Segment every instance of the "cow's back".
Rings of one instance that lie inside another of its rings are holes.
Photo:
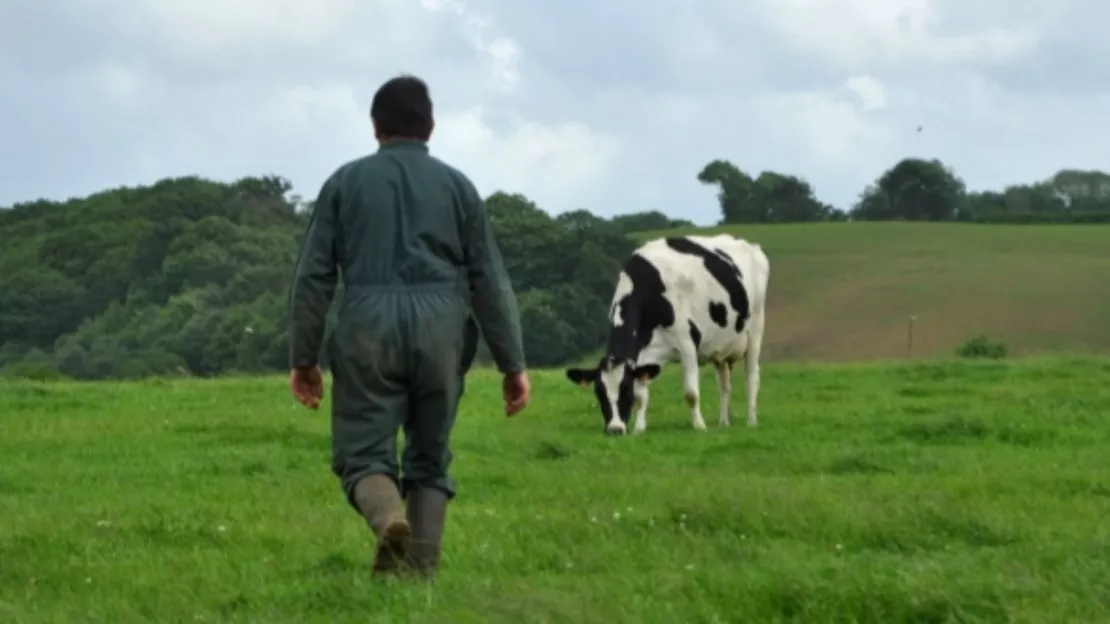
[[[645,243],[635,253],[645,259],[659,271],[660,277],[672,296],[696,296],[709,290],[708,281],[713,279],[706,268],[705,263],[701,257],[677,251],[668,242],[669,238],[658,238]],[[676,238],[684,238],[709,251],[723,254],[739,270],[750,308],[761,307],[765,300],[770,270],[769,261],[760,245],[726,234],[710,236],[690,235]]]
[[[743,283],[749,299],[749,304],[752,310],[761,309],[766,299],[770,271],[769,260],[760,245],[740,238],[728,235],[718,235],[711,237],[705,237],[705,244],[711,246],[727,255],[740,271]]]
[[[661,335],[672,345],[695,335],[698,351],[709,358],[744,351],[747,343],[747,329],[753,314],[762,314],[769,273],[769,262],[759,245],[728,235],[658,238],[645,243],[634,253],[641,259],[640,266],[650,265],[664,291],[663,295],[673,310],[671,334]],[[618,298],[629,293],[630,282],[623,276],[617,291]]]

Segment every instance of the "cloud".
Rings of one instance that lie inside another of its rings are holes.
[[[243,0],[229,4],[199,1],[41,0],[0,6],[0,202],[65,196],[193,172],[222,179],[271,172],[291,177],[298,192],[310,196],[335,165],[375,148],[368,119],[368,104],[379,83],[400,72],[417,73],[431,84],[438,120],[431,149],[469,173],[484,193],[499,189],[524,193],[552,212],[586,207],[602,214],[654,209],[706,224],[719,215],[713,190],[696,182],[695,175],[710,159],[727,158],[751,173],[772,169],[807,177],[821,198],[846,209],[867,184],[903,156],[938,158],[952,165],[973,189],[1045,178],[1061,167],[1099,167],[1110,161],[1110,146],[1094,140],[1110,96],[1110,70],[1093,61],[1110,53],[1098,24],[1110,17],[1110,6],[1093,0],[963,1],[951,0],[707,0],[697,3],[567,0],[536,5],[506,0]]]
[[[520,79],[518,63],[521,52],[519,44],[511,37],[498,33],[491,23],[490,18],[477,13],[464,2],[460,0],[421,0],[421,5],[430,12],[448,11],[458,18],[458,25],[467,38],[473,50],[486,60],[494,88],[503,92],[514,92],[519,85]]]
[[[996,21],[1005,5],[995,0],[984,0],[994,9],[987,12],[994,25],[982,22],[963,28],[949,29],[953,15],[967,14],[966,3],[948,0],[758,0],[764,23],[796,46],[842,68],[852,70],[866,67],[940,64],[985,66],[1009,61],[1034,51],[1041,40],[1041,33],[1037,24],[1031,22],[1003,25]],[[1024,12],[1045,16],[1054,14],[1051,4],[1043,0],[1030,0]]]
[[[872,112],[881,110],[886,107],[886,89],[881,81],[869,75],[856,75],[847,79],[844,84],[845,88],[858,98],[859,104],[864,112]]]
[[[374,149],[368,117],[369,98],[383,79],[405,70],[429,80],[439,117],[432,149],[472,174],[484,188],[524,192],[559,208],[576,203],[619,153],[619,140],[593,130],[583,121],[554,114],[535,115],[516,110],[512,95],[526,82],[521,68],[522,46],[487,14],[458,0],[380,0],[370,4],[348,0],[245,0],[229,5],[179,0],[139,3],[116,0],[84,0],[74,3],[47,2],[25,19],[44,21],[66,9],[74,43],[94,51],[60,66],[16,67],[30,82],[45,74],[56,83],[55,101],[82,101],[83,111],[56,121],[62,134],[81,134],[100,147],[101,163],[75,178],[41,176],[55,156],[45,149],[16,167],[15,199],[85,193],[104,186],[141,183],[155,176],[197,174],[226,178],[271,171],[291,176],[301,193],[311,194],[331,169],[347,159]],[[28,37],[22,49],[27,56],[45,58],[45,43]],[[48,123],[41,104],[23,100],[20,112]],[[21,137],[22,146],[35,144],[30,132]],[[90,158],[88,151],[72,159]]]
[[[809,161],[820,163],[823,167],[841,170],[855,166],[859,154],[884,149],[890,137],[885,128],[869,121],[865,115],[867,108],[845,96],[818,92],[769,95],[756,101],[754,108],[758,116],[769,120],[768,125],[777,142],[790,144],[792,152]]]
[[[441,117],[441,127],[436,134],[441,153],[454,162],[475,163],[470,175],[488,193],[500,188],[523,193],[536,198],[558,197],[566,187],[577,189],[576,193],[587,192],[614,163],[620,154],[621,146],[618,140],[598,134],[580,121],[546,125],[512,115],[503,125],[509,130],[499,134],[488,120],[484,109],[477,107]]]

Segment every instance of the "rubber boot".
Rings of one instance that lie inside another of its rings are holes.
[[[441,548],[441,543],[445,525],[448,496],[437,488],[420,488],[409,493],[406,514],[413,531],[413,539],[407,562],[408,571],[425,578],[431,578],[439,567]]]
[[[409,523],[404,516],[402,500],[396,484],[390,477],[380,474],[374,474],[361,479],[354,487],[354,501],[378,540],[372,566],[373,573],[384,573],[396,571],[407,558],[411,544],[413,531]]]

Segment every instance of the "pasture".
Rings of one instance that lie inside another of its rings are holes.
[[[559,371],[536,372],[533,407],[512,421],[500,414],[497,378],[484,370],[472,374],[454,443],[460,496],[450,508],[443,570],[435,585],[383,584],[369,578],[370,535],[343,500],[329,471],[328,414],[294,407],[282,377],[82,384],[0,381],[0,622],[63,622],[660,622],[1092,622],[1110,619],[1110,359],[1060,358],[1006,362],[810,365],[765,363],[759,429],[743,426],[741,389],[735,391],[733,428],[717,429],[715,382],[708,366],[701,385],[709,432],[691,431],[674,365],[654,387],[646,436],[606,438],[592,395],[572,386]],[[773,312],[774,336],[784,322]]]
[[[776,361],[856,361],[907,356],[908,317],[915,316],[913,356],[946,356],[980,332],[1005,343],[1015,355],[1086,351],[1107,353],[1110,347],[1110,227],[1084,225],[979,225],[952,223],[863,222],[726,226],[704,229],[641,233],[641,241],[659,235],[730,233],[762,244],[772,263],[764,357]]]

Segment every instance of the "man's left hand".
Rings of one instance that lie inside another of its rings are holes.
[[[324,393],[323,380],[320,369],[316,366],[297,368],[291,370],[289,379],[290,389],[295,399],[303,405],[312,409],[318,408]]]

